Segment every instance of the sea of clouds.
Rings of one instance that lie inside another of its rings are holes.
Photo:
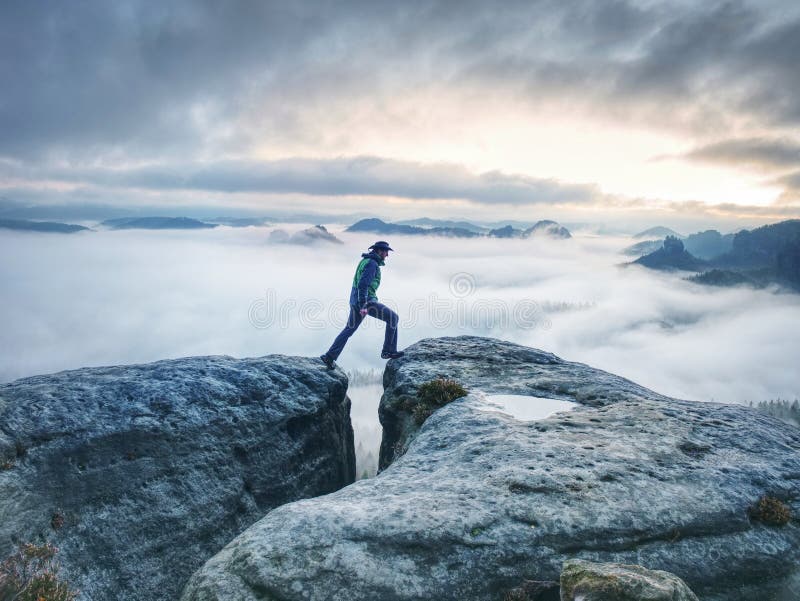
[[[453,239],[392,236],[389,241],[396,250],[387,260],[378,296],[400,314],[400,348],[425,337],[465,334],[492,336],[539,348],[624,376],[661,393],[686,399],[742,403],[800,396],[800,296],[767,290],[709,288],[691,284],[678,276],[618,265],[628,259],[618,252],[632,241],[628,238],[577,234],[572,240]],[[66,235],[0,232],[0,281],[1,381],[77,367],[139,362],[191,355],[256,356],[273,353],[316,356],[325,351],[346,320],[349,291],[355,264],[375,236],[342,232],[342,227],[331,227],[345,244],[283,245],[269,243],[269,227],[228,228],[196,231],[97,231]],[[381,369],[382,322],[369,318],[351,340],[338,363],[347,370]],[[299,224],[284,228],[296,231],[307,226]]]

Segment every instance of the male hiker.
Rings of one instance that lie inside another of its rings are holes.
[[[380,267],[393,249],[384,241],[379,241],[369,247],[370,252],[361,254],[362,258],[357,267],[353,280],[350,297],[350,311],[347,324],[334,341],[329,350],[320,357],[329,369],[334,369],[335,362],[350,337],[356,330],[367,315],[386,321],[385,337],[381,357],[387,359],[403,357],[404,353],[397,351],[397,337],[398,315],[388,307],[378,302],[376,291],[380,283],[381,277]]]

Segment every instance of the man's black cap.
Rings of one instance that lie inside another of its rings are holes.
[[[393,251],[393,250],[386,241],[377,241],[377,242],[372,245],[373,246],[368,247],[369,250],[382,250]]]

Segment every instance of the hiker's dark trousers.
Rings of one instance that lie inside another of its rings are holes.
[[[390,308],[378,302],[369,302],[366,307],[368,315],[383,320],[386,324],[383,352],[397,352],[397,339],[398,315]],[[328,356],[335,360],[338,358],[348,340],[361,324],[364,318],[357,307],[351,305],[347,324],[334,341],[327,353]]]

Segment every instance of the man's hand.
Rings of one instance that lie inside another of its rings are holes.
[[[367,310],[366,308],[362,308],[361,310],[360,308],[360,315],[363,317],[367,315]]]

